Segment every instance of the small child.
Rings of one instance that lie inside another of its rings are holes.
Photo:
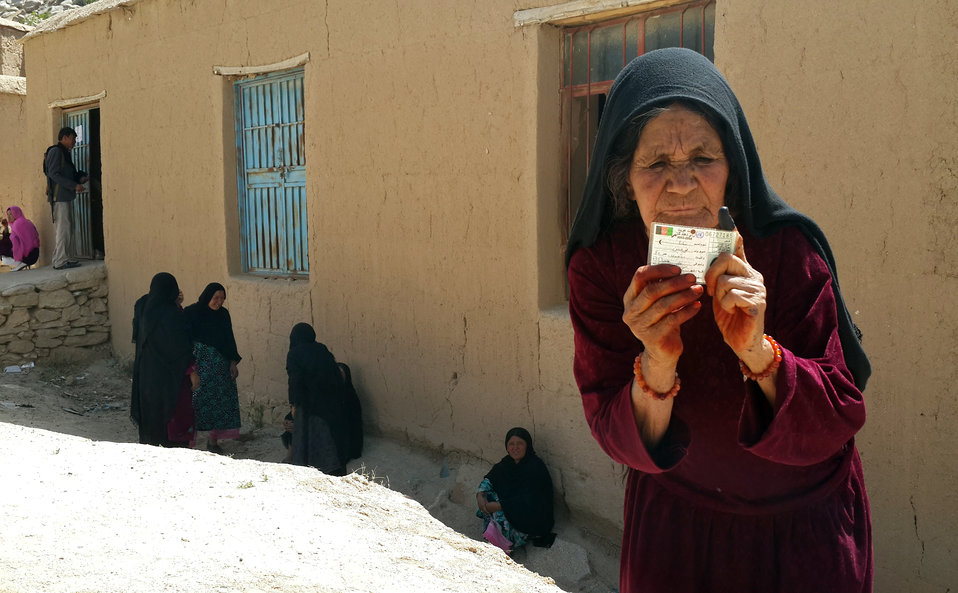
[[[284,432],[280,435],[283,445],[286,450],[286,455],[283,460],[284,463],[290,463],[292,453],[291,448],[293,425],[293,417],[291,412],[284,417]]]

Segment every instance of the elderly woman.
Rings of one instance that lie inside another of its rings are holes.
[[[11,267],[13,271],[21,270],[36,263],[39,257],[39,236],[35,225],[23,215],[21,208],[17,206],[10,206],[6,211],[6,218],[0,221],[3,228],[0,240],[0,254],[3,264]]]
[[[478,507],[477,516],[483,520],[484,537],[508,553],[524,545],[531,537],[535,543],[543,542],[548,547],[554,538],[551,532],[554,523],[553,504],[553,487],[550,475],[544,463],[535,453],[530,433],[525,428],[515,427],[508,431],[505,440],[506,454],[486,475],[478,487],[477,496]]]
[[[872,566],[870,512],[854,436],[866,420],[862,392],[871,371],[839,289],[834,261],[824,235],[812,220],[789,207],[766,183],[744,114],[727,82],[706,58],[685,49],[656,50],[631,62],[615,80],[601,123],[583,200],[569,239],[570,312],[575,332],[574,371],[593,436],[612,459],[629,467],[620,575],[622,592],[871,592]],[[707,270],[704,287],[673,264],[647,265],[650,224],[657,222],[716,228],[720,208],[727,205],[737,220],[740,234],[735,252],[720,255]]]
[[[207,285],[196,302],[184,309],[194,347],[194,355],[200,379],[200,386],[193,395],[193,404],[197,431],[208,431],[207,450],[222,454],[221,440],[236,439],[240,436],[241,418],[236,379],[241,358],[238,353],[229,311],[224,305],[226,298],[225,287],[215,282]]]

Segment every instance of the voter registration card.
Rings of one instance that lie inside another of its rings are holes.
[[[652,226],[649,249],[649,264],[672,264],[680,267],[683,274],[690,273],[695,275],[697,284],[705,284],[705,272],[718,255],[723,252],[734,252],[737,231],[710,228],[692,227],[654,222]]]

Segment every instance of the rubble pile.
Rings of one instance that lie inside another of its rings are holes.
[[[95,0],[0,0],[0,18],[14,21],[31,26],[35,26],[44,20],[45,18],[92,3]]]

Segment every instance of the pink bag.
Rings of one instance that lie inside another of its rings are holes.
[[[503,550],[508,554],[511,554],[512,548],[512,542],[503,535],[496,521],[491,520],[488,525],[483,534],[484,539]]]

